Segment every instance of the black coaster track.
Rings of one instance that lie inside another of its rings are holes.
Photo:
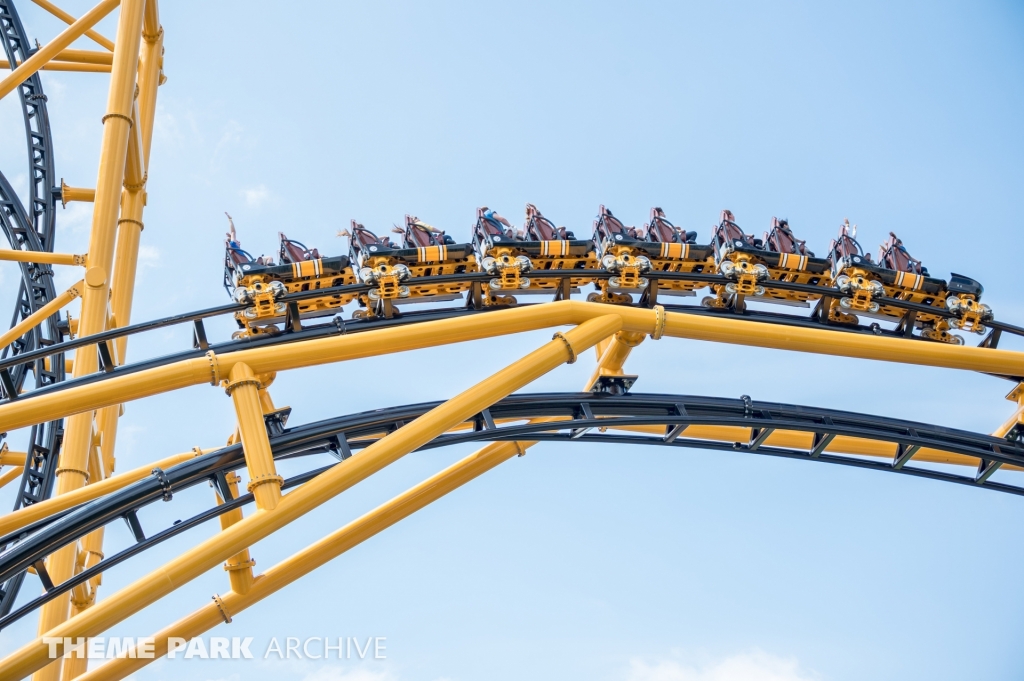
[[[763,455],[849,466],[924,478],[1024,496],[1024,487],[990,481],[991,475],[1003,465],[1024,466],[1024,444],[1016,430],[1005,438],[903,420],[811,407],[754,401],[746,396],[734,399],[679,395],[551,393],[512,395],[471,418],[464,430],[444,434],[420,449],[424,450],[462,443],[525,440],[565,443],[635,444]],[[0,619],[0,629],[24,617],[57,596],[168,539],[253,500],[252,493],[233,498],[224,476],[246,466],[241,445],[233,445],[195,458],[166,470],[155,469],[150,477],[95,500],[43,519],[0,539],[11,546],[0,554],[0,579],[9,579],[34,565],[45,593]],[[441,404],[434,402],[370,411],[286,429],[280,418],[270,414],[267,424],[275,459],[284,460],[328,452],[339,460],[285,480],[284,489],[293,488],[350,459],[356,452]],[[107,524],[122,520],[126,521],[137,542],[57,586],[48,578],[43,561],[54,551]],[[227,502],[147,535],[138,513],[152,503],[172,501],[176,493],[209,481]],[[912,455],[922,447],[973,457],[979,462],[976,475],[960,475],[912,465]],[[891,443],[894,454],[891,461],[825,452],[825,447],[838,435]],[[749,441],[732,443],[688,437],[688,427],[709,425],[751,428]],[[777,430],[811,433],[808,450],[767,445],[768,435]],[[655,435],[626,430],[632,426],[657,426]],[[560,421],[537,423],[529,420],[554,417]]]
[[[27,210],[4,175],[0,172],[0,225],[12,249],[30,251],[53,251],[55,238],[55,213],[57,192],[52,140],[45,95],[37,72],[17,88],[24,118],[29,160],[30,202]],[[59,448],[63,433],[62,420],[32,426],[26,451],[26,464],[14,506],[17,509],[48,498],[52,492]],[[11,323],[12,327],[52,300],[55,295],[52,268],[36,263],[20,263],[22,275]],[[33,372],[36,389],[56,384],[64,379],[64,358],[62,352],[53,352],[49,370],[41,357],[18,364],[4,379],[0,387],[8,398],[17,395],[24,387],[29,371]],[[34,53],[12,0],[0,0],[0,31],[7,60],[13,68]],[[15,358],[61,342],[63,338],[59,314],[55,315],[3,349],[0,358]],[[19,574],[6,579],[0,586],[0,616],[9,612],[25,575]]]

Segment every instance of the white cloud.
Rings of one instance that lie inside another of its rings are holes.
[[[138,255],[139,266],[146,268],[154,268],[159,266],[161,258],[161,253],[159,249],[154,246],[148,245],[140,245]]]
[[[252,207],[258,207],[262,205],[271,197],[271,193],[265,185],[261,184],[255,187],[242,190],[241,192],[247,204]]]
[[[782,658],[758,651],[739,654],[699,667],[692,666],[673,660],[662,660],[652,664],[638,658],[632,661],[625,681],[816,681],[819,677],[815,674],[800,669],[799,662],[794,658]]]

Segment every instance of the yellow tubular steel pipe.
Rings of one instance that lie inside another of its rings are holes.
[[[143,36],[149,41],[153,41],[158,37],[161,30],[159,18],[159,6],[157,0],[147,0],[145,7],[144,21],[143,26]]]
[[[7,471],[0,474],[0,488],[2,488],[11,482],[21,478],[24,468],[20,466],[17,467],[14,467]]]
[[[145,193],[141,185],[122,192],[121,205],[121,215],[117,222],[117,239],[113,263],[114,270],[111,282],[110,307],[113,326],[127,326],[130,321],[138,258],[138,253],[145,200]],[[96,415],[109,475],[113,471],[118,419],[122,405],[113,405],[104,408]],[[139,97],[146,96],[155,106],[155,93],[157,86],[157,72],[153,67],[152,51],[155,45],[146,41],[140,48],[140,63],[138,81]],[[141,117],[138,107],[133,103],[133,130],[139,128],[152,128],[154,110],[151,106]],[[123,337],[115,340],[115,354],[118,362],[123,364],[126,353],[127,338]],[[140,159],[143,182],[146,174],[146,159]],[[136,137],[136,133],[130,135],[130,140]],[[136,149],[141,149],[141,145],[137,142]],[[129,143],[129,158],[132,147]]]
[[[106,111],[102,119],[103,129],[87,263],[79,330],[80,336],[90,336],[106,328],[110,280],[121,194],[139,58],[144,0],[123,0],[119,17]],[[55,497],[85,485],[93,423],[92,413],[77,413],[68,419],[56,473]],[[76,556],[76,544],[70,544],[53,553],[47,561],[48,573],[58,584],[72,575]],[[69,595],[65,594],[45,604],[40,611],[39,632],[47,631],[68,618]],[[97,367],[96,352],[76,352],[73,374],[77,377],[93,373]],[[34,676],[35,681],[56,681],[60,673],[60,664],[54,664]],[[26,61],[26,65],[54,44],[57,40]],[[103,0],[113,8],[118,0]],[[57,51],[69,45],[59,44]],[[82,22],[93,10],[75,24]]]
[[[229,576],[229,581],[232,591],[241,594],[247,593],[252,586],[254,578],[252,569],[255,564],[251,557],[249,549],[246,548],[228,559],[224,566]],[[223,531],[244,519],[244,514],[241,507],[237,507],[220,515],[221,527]],[[233,498],[237,498],[239,494],[238,487],[238,476],[231,471],[225,477],[230,492]],[[218,504],[224,503],[223,499],[217,494]]]
[[[111,69],[110,65],[94,64],[86,64],[70,62],[52,61],[41,66],[38,70],[49,71],[74,72],[95,73],[109,73]],[[6,60],[0,60],[0,68],[10,68],[10,62]],[[18,67],[22,66],[19,63]]]
[[[111,310],[118,326],[127,326],[130,321],[137,269],[139,244],[144,227],[143,218],[146,196],[143,186],[132,186],[123,191],[121,216],[118,221],[117,238],[112,285]],[[130,140],[141,134],[141,156],[143,185],[148,172],[149,148],[151,142],[160,69],[163,35],[162,30],[155,40],[144,40],[140,49],[140,65],[138,82],[139,94],[133,109],[133,115],[139,132],[131,134]],[[121,338],[116,341],[119,357],[125,358],[127,338]],[[149,0],[146,7],[147,18],[155,5],[155,0]]]
[[[51,61],[62,51],[108,14],[119,4],[119,0],[103,0],[73,23],[66,29],[21,64],[13,72],[0,82],[0,100],[39,70],[45,64]]]
[[[225,621],[225,615],[232,617],[426,506],[520,453],[515,442],[498,442],[465,458],[274,566],[258,577],[246,593],[233,591],[155,634],[155,659],[166,654],[168,637],[194,638]],[[110,661],[79,678],[83,681],[113,681],[124,678],[150,663],[152,659],[124,657]]]
[[[625,362],[633,348],[643,341],[645,336],[640,333],[620,331],[615,334],[598,342],[594,347],[597,352],[598,360],[596,369],[584,387],[584,392],[590,391],[601,376],[622,374]],[[539,441],[525,440],[514,441],[519,448],[520,455],[525,455],[526,451]],[[478,454],[486,454],[503,443],[493,443],[478,451]],[[530,419],[531,423],[551,422],[561,419],[553,418]]]
[[[70,25],[75,23],[75,18],[68,13],[47,0],[31,0],[36,4],[64,22]],[[112,52],[114,49],[114,43],[94,30],[90,29],[85,31],[84,35],[88,37],[101,46]]]
[[[281,486],[283,479],[277,474],[259,396],[260,382],[245,363],[236,363],[232,368],[225,389],[232,399],[234,405],[247,468],[250,480],[248,490],[253,492],[258,510],[273,511],[281,497]]]
[[[337,362],[510,334],[581,322],[610,313],[623,317],[623,330],[646,333],[657,332],[658,317],[655,311],[576,301],[562,301],[449,320],[442,320],[351,335],[345,335],[191,359],[34,398],[24,398],[12,404],[0,404],[0,430],[11,430],[64,416],[221,379],[237,361],[244,361],[258,374]],[[691,316],[680,313],[663,313],[667,319],[662,334],[680,337],[928,365],[985,372],[1024,375],[1024,353],[1005,350],[959,346],[857,335],[836,331],[805,329],[781,329],[754,322]]]
[[[4,261],[38,263],[42,264],[61,265],[84,265],[86,261],[86,256],[82,255],[3,249],[0,249],[0,260]]]
[[[0,348],[6,347],[21,337],[27,332],[60,310],[78,297],[83,289],[83,282],[81,280],[74,285],[32,314],[0,336]]]
[[[1013,415],[993,432],[992,435],[996,437],[1005,437],[1011,429],[1021,423],[1022,417],[1024,417],[1024,405],[1019,405],[1016,409]]]
[[[837,436],[826,446],[824,452],[873,457],[893,460],[896,449],[894,443],[847,436]],[[686,437],[717,442],[748,442],[751,435],[750,427],[695,425],[687,428],[684,433]],[[968,466],[975,467],[979,464],[977,458],[929,448],[922,448],[912,457],[914,461]],[[764,445],[809,450],[813,439],[810,433],[798,431],[776,430],[765,441]],[[640,432],[658,435],[665,435],[664,426],[621,426],[613,429],[634,432]],[[1003,466],[1008,470],[1020,470],[1014,466]]]
[[[147,38],[143,43],[141,51],[141,64],[139,76],[139,85],[138,108],[143,141],[143,155],[148,169],[155,116],[157,93],[162,78],[163,44],[164,33],[161,29],[156,38],[151,40]]]
[[[96,635],[173,591],[226,559],[284,526],[492,404],[590,348],[599,340],[621,329],[621,319],[615,315],[606,315],[554,336],[552,341],[368,447],[363,451],[283,497],[273,512],[258,511],[73,618],[61,623],[0,661],[0,667],[8,678],[20,678],[48,664],[48,646],[43,643],[42,636],[59,638]]]
[[[646,336],[642,333],[630,332],[623,331],[616,334],[605,344],[604,349],[598,360],[598,364],[588,383],[587,390],[591,388],[601,376],[622,374],[624,363],[633,348],[640,344]]]
[[[126,189],[135,190],[142,189],[146,181],[146,173],[145,160],[143,156],[143,144],[141,127],[138,122],[139,118],[138,106],[136,101],[133,105],[131,116],[133,123],[129,131],[127,153],[124,174],[123,185]]]
[[[64,206],[68,203],[73,201],[86,202],[94,202],[95,198],[95,189],[71,187],[66,184],[62,178],[61,185],[61,199]]]
[[[111,51],[104,52],[87,50],[71,49],[66,49],[58,53],[54,59],[56,61],[87,64],[112,65],[113,61],[113,55]]]
[[[27,455],[25,452],[18,452],[8,451],[6,443],[1,450],[0,448],[0,466],[24,466],[26,461]]]
[[[0,405],[0,433],[50,420],[44,415],[51,412],[64,415],[77,413],[205,383],[217,384],[228,374],[236,361],[246,362],[258,374],[392,353],[552,327],[565,323],[558,310],[537,306],[462,318],[304,342],[300,352],[290,345],[277,348],[282,354],[273,353],[254,355],[252,350],[186,360],[81,387],[69,388],[49,396],[27,397],[12,403]],[[618,312],[614,306],[601,306],[608,313]],[[257,370],[252,361],[257,359],[262,366]],[[519,313],[510,316],[506,312]]]

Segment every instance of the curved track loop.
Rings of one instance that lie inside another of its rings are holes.
[[[17,88],[23,112],[29,160],[30,211],[26,210],[4,175],[0,172],[0,225],[12,249],[32,251],[53,251],[55,236],[55,205],[54,188],[56,181],[52,140],[45,95],[37,72]],[[33,426],[29,435],[26,463],[14,509],[48,498],[52,492],[63,419]],[[22,278],[16,300],[11,327],[53,299],[55,295],[52,271],[49,266],[35,263],[21,263]],[[18,394],[23,388],[29,371],[34,375],[36,389],[64,380],[64,361],[62,352],[49,353],[50,365],[45,367],[43,359],[19,363],[3,382],[4,395]],[[0,31],[7,60],[12,66],[25,60],[34,52],[11,0],[0,0]],[[2,358],[17,357],[60,342],[63,336],[59,323],[59,313],[55,315],[2,350]],[[20,574],[0,584],[0,615],[8,613],[25,575]]]
[[[105,365],[98,373],[45,386],[25,394],[19,400],[43,395],[201,356],[211,350],[218,354],[404,325],[490,312],[511,308],[498,306],[476,308],[471,305],[410,312],[389,318],[346,320],[340,315],[316,324],[288,323],[280,333],[263,335],[213,344],[207,338],[203,320],[234,314],[243,309],[244,305],[229,304],[114,329],[90,336],[67,341],[14,358],[0,360],[0,373],[14,369],[22,362],[37,362],[54,353],[112,343],[115,339],[189,323],[194,324],[193,349],[121,366]],[[701,306],[663,305],[668,312],[833,331],[839,333],[891,338],[911,343],[933,344],[933,342],[872,326],[833,324],[799,315],[757,311],[712,310]],[[325,296],[364,293],[371,286],[355,284],[291,294],[281,299],[285,304]],[[987,322],[994,331],[982,342],[981,347],[995,348],[1001,333],[1024,336],[1024,328],[1002,322]],[[423,283],[464,282],[484,282],[490,275],[477,273],[422,278]],[[657,278],[720,283],[727,280],[717,275],[686,273],[658,273]],[[768,282],[765,287],[792,290],[808,287],[786,282]],[[572,270],[549,270],[544,274],[553,278],[570,277],[578,273]],[[912,310],[920,306],[904,301],[884,299],[885,304]],[[997,374],[1003,378],[1017,382],[1024,381],[1024,376]],[[598,269],[592,276],[605,279],[611,274]],[[841,295],[838,290],[824,289],[824,295]],[[648,304],[642,301],[629,307],[649,308]],[[932,310],[933,314],[953,316],[942,310]],[[658,285],[652,274],[652,286]]]
[[[819,408],[734,399],[671,395],[632,394],[611,396],[588,393],[516,394],[499,402],[456,429],[435,439],[421,450],[463,443],[524,440],[547,442],[576,442],[637,444],[748,453],[837,464],[927,478],[1024,496],[1024,487],[991,482],[987,478],[1002,465],[1024,467],[1024,446],[1021,442],[927,424]],[[252,493],[233,498],[224,476],[246,466],[241,445],[233,445],[195,458],[164,471],[156,468],[150,477],[104,497],[52,515],[0,539],[0,543],[21,540],[0,555],[0,579],[6,579],[35,565],[46,592],[0,620],[0,629],[20,619],[62,593],[165,540],[253,500]],[[340,462],[310,470],[286,481],[285,488],[299,485],[351,457],[353,450],[360,450],[441,404],[434,402],[370,411],[285,429],[269,421],[274,458],[280,460],[330,452]],[[127,521],[138,542],[57,586],[50,583],[41,562],[52,552],[98,528],[121,519]],[[147,536],[137,515],[142,509],[202,482],[212,482],[226,502]],[[978,474],[970,477],[906,464],[910,456],[922,449],[970,457],[978,462]],[[827,452],[824,448],[836,437],[856,438],[889,444],[894,460],[884,461]],[[731,443],[701,438],[700,427],[736,428],[747,440]],[[806,448],[772,444],[770,437],[775,431],[804,434]]]

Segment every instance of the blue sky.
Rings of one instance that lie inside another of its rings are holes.
[[[997,317],[1020,324],[1024,309],[1018,299],[1024,98],[1024,10],[1010,2],[940,3],[291,3],[178,1],[163,7],[168,82],[160,89],[136,321],[227,302],[220,282],[225,210],[231,212],[248,251],[273,252],[278,230],[332,254],[346,248],[333,234],[353,217],[379,232],[411,212],[455,235],[468,235],[477,206],[486,204],[519,221],[526,201],[583,235],[602,202],[630,223],[642,223],[653,204],[706,241],[721,209],[729,207],[746,230],[760,234],[776,214],[821,253],[844,217],[859,225],[861,241],[873,253],[892,229],[938,277],[954,271],[980,279]],[[1024,558],[1023,500],[916,479],[739,455],[578,445],[537,447],[368,542],[213,632],[254,638],[260,651],[273,636],[387,636],[388,660],[362,664],[177,662],[153,664],[137,678],[409,681],[591,678],[612,681],[676,681],[1020,678],[1024,670],[1017,634],[1024,623],[1024,586],[1011,575]],[[990,432],[1012,412],[1007,382],[974,374],[664,339],[638,347],[626,368],[641,376],[635,391],[738,396],[841,408]],[[453,395],[548,339],[547,332],[283,374],[271,389],[277,403],[293,406],[292,423]],[[202,387],[126,405],[117,464],[123,470],[197,445],[216,446],[231,434],[231,403],[220,390]],[[412,455],[252,549],[265,568],[466,454],[460,449]],[[78,187],[94,183],[107,76],[47,73],[59,175]],[[206,603],[228,583],[219,568],[115,629],[121,635],[146,635]],[[20,115],[10,99],[0,102],[0,169],[25,184]],[[110,594],[213,529],[209,528],[106,575],[101,594]],[[58,250],[81,252],[88,240],[89,207],[75,203],[59,215]],[[591,357],[535,382],[530,391],[578,389],[593,369]],[[188,336],[170,331],[132,342],[130,359],[185,347]],[[18,4],[30,33],[45,42],[61,25],[24,0]],[[25,624],[0,633],[0,651],[10,651],[35,629]],[[212,493],[204,488],[181,502],[199,509]],[[114,529],[109,547],[127,543],[127,533]],[[80,15],[90,4],[76,0],[63,6]]]

